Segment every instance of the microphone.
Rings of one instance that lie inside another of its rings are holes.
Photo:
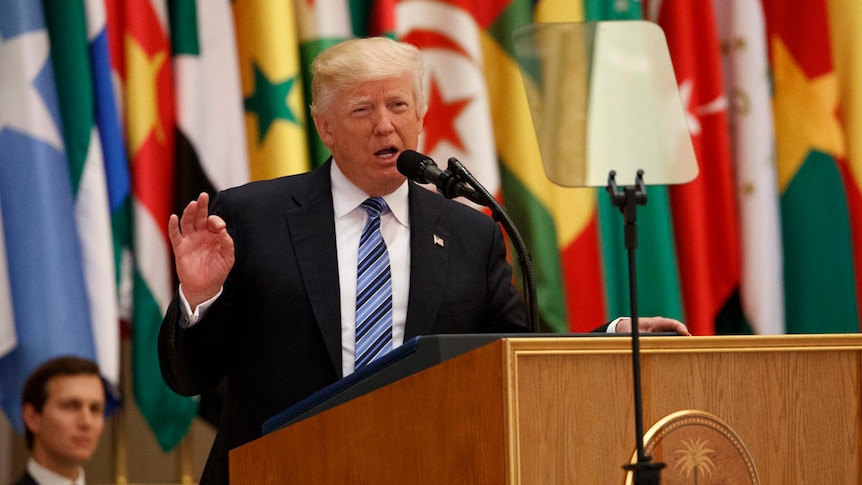
[[[480,195],[472,188],[467,185],[449,170],[441,170],[430,157],[412,150],[405,150],[399,156],[397,162],[397,168],[399,172],[415,182],[422,184],[433,183],[444,197],[451,199],[460,196],[464,197],[480,205],[486,204]]]

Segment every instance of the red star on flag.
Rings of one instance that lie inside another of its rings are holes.
[[[455,121],[470,102],[472,98],[464,98],[448,102],[442,98],[436,81],[432,78],[430,90],[428,114],[425,119],[425,128],[424,153],[431,153],[439,143],[446,140],[457,149],[463,151],[464,145],[455,126]]]

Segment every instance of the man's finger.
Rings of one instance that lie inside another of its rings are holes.
[[[201,192],[196,201],[196,211],[194,217],[194,228],[201,231],[206,230],[207,226],[208,211],[209,195],[205,192]]]
[[[171,214],[168,223],[168,230],[169,238],[174,249],[181,241],[182,236],[180,232],[179,225],[179,217],[175,214]]]

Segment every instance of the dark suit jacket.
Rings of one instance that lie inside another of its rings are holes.
[[[10,485],[39,485],[35,480],[29,473],[25,471],[19,479]]]
[[[339,285],[329,163],[307,174],[252,183],[220,193],[213,202],[212,212],[224,218],[235,243],[236,262],[224,286],[224,292],[196,325],[184,331],[177,324],[180,314],[176,297],[167,311],[159,336],[159,354],[163,377],[170,387],[182,395],[197,395],[228,377],[228,390],[218,430],[201,484],[227,483],[228,450],[260,437],[262,422],[292,404],[342,377]],[[521,296],[513,286],[511,268],[505,259],[505,247],[499,226],[487,215],[410,183],[409,192],[411,269],[405,340],[424,334],[526,331],[527,316]],[[435,234],[444,241],[444,247],[434,243]]]

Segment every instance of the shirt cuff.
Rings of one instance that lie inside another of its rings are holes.
[[[606,333],[616,333],[616,328],[618,324],[624,317],[619,317],[609,323],[606,330]]]
[[[215,296],[201,303],[192,311],[188,302],[182,291],[182,287],[180,283],[178,292],[181,309],[181,317],[178,323],[181,328],[186,329],[195,325],[203,316],[207,310],[219,297],[223,291],[223,286]]]

